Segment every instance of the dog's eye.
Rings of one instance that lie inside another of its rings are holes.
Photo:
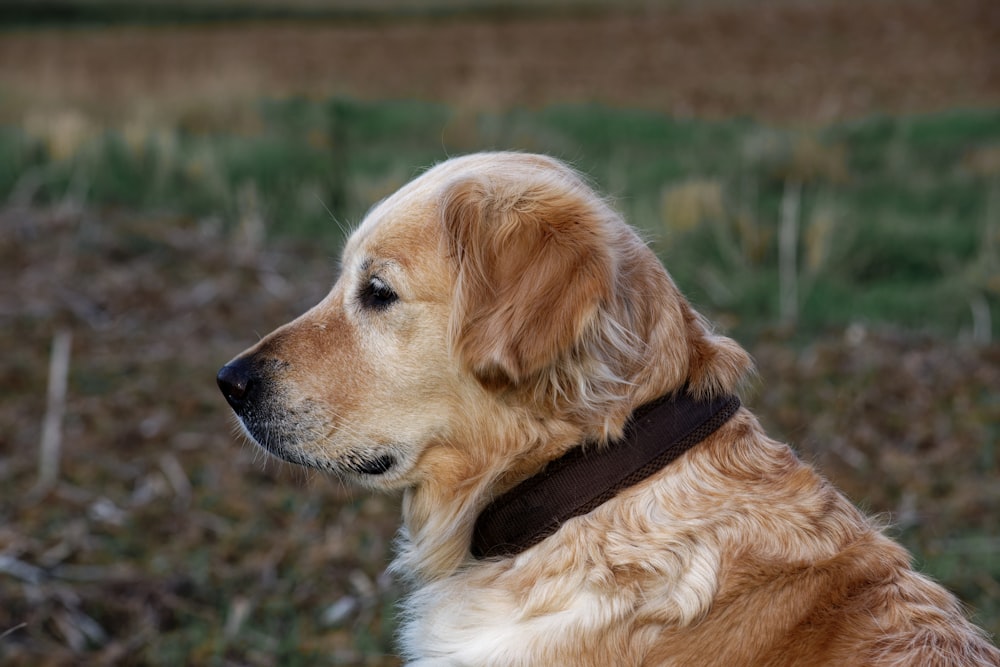
[[[383,310],[389,307],[393,303],[398,300],[398,296],[388,284],[378,277],[372,277],[364,287],[360,290],[360,303],[366,308],[376,310]]]

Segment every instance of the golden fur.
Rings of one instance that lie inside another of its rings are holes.
[[[499,153],[454,158],[430,170],[375,207],[346,244],[342,276],[325,300],[230,363],[248,387],[237,410],[247,431],[272,453],[288,460],[329,470],[371,488],[404,490],[403,525],[394,569],[412,584],[400,640],[407,658],[418,665],[776,665],[999,665],[1000,654],[966,618],[954,596],[910,568],[910,556],[786,446],[769,438],[746,409],[672,465],[585,515],[567,521],[557,533],[516,557],[478,562],[469,555],[471,526],[485,503],[582,441],[606,444],[618,436],[634,407],[684,386],[702,398],[736,391],[752,362],[734,341],[712,333],[641,240],[574,171],[547,156]]]

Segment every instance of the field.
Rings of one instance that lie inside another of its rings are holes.
[[[674,1],[613,3],[609,0],[521,2],[550,11],[450,15],[446,8],[458,2],[417,2],[410,6],[446,7],[437,13],[427,10],[406,21],[376,11],[347,21],[291,20],[280,22],[113,25],[104,30],[18,28],[0,39],[0,79],[5,85],[4,115],[19,115],[24,106],[65,109],[68,104],[99,117],[150,122],[181,117],[195,128],[220,120],[227,128],[239,123],[243,109],[262,96],[339,94],[371,100],[416,98],[470,111],[596,102],[615,107],[643,107],[680,117],[723,118],[744,114],[772,120],[825,122],[875,113],[911,113],[1000,104],[996,43],[1000,36],[1000,9],[991,0],[891,0],[873,3],[862,0],[750,3],[744,0]],[[366,6],[373,4],[337,0],[329,5]],[[242,5],[246,0],[213,3],[215,7]],[[69,3],[100,8],[103,0]],[[375,5],[405,5],[406,0],[385,0]],[[573,5],[589,5],[589,12],[571,12]]]
[[[241,20],[244,4],[227,3],[226,20],[184,15],[175,21],[79,23],[26,22],[0,28],[0,338],[7,352],[0,357],[0,664],[391,665],[396,585],[384,572],[398,518],[398,499],[359,494],[331,478],[270,461],[237,435],[213,377],[225,360],[319,299],[334,281],[342,234],[374,203],[434,161],[472,149],[507,148],[552,152],[579,166],[647,236],[686,294],[754,353],[761,376],[744,398],[774,434],[789,440],[865,509],[885,515],[922,567],[958,594],[988,631],[1000,634],[1000,347],[995,341],[1000,295],[1000,64],[1000,14],[991,2],[855,1],[634,4],[621,11],[596,2],[583,13],[555,0],[542,11],[418,12],[402,1],[376,13],[312,16],[311,0],[298,2],[299,17],[277,22]],[[41,454],[52,356],[60,341],[70,345],[57,481],[39,484]]]

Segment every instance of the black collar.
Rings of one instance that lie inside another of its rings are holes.
[[[538,543],[555,532],[565,520],[590,512],[622,490],[638,483],[669,464],[722,426],[741,406],[736,396],[726,396],[699,402],[683,391],[675,395],[669,395],[640,407],[633,413],[622,438],[605,446],[578,446],[560,458],[550,462],[541,472],[521,483],[495,500],[483,510],[475,523],[471,547],[472,555],[478,559],[513,556]]]

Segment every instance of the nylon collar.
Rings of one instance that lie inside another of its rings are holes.
[[[740,406],[739,398],[731,395],[699,402],[682,391],[641,406],[632,415],[622,438],[602,447],[581,445],[548,464],[541,472],[521,483],[496,499],[481,512],[474,525],[471,552],[476,559],[513,556],[537,544],[555,532],[568,519],[590,512],[625,489],[638,483],[666,466],[713,433],[734,415]]]

